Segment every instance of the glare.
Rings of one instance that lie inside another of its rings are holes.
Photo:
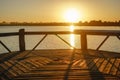
[[[75,46],[75,38],[74,34],[71,34],[70,37],[70,42],[71,46],[75,47],[73,46]],[[72,50],[73,48],[71,47],[71,48]]]
[[[70,27],[70,31],[73,32],[74,32],[74,26],[72,24]]]
[[[75,35],[74,34],[70,34],[70,42],[71,46],[73,46],[74,48],[75,44]],[[70,27],[70,31],[73,32],[74,32],[74,26],[72,24]],[[70,48],[73,49],[72,47]]]
[[[66,10],[64,16],[65,20],[68,22],[78,22],[80,17],[79,15],[81,14],[78,12],[79,11],[73,8],[70,9]]]

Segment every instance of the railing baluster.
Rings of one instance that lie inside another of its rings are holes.
[[[99,50],[100,48],[105,42],[109,37],[108,35],[97,48],[96,50]]]
[[[119,39],[120,41],[120,37],[119,36],[115,36]]]
[[[77,49],[76,48],[66,41],[61,37],[57,34],[55,35],[64,42],[69,46],[73,48],[73,49]]]
[[[30,54],[31,54],[31,52],[35,50],[38,46],[39,44],[40,46],[40,43],[47,37],[47,33],[38,43],[34,46],[32,50],[31,50],[22,57],[23,58],[21,58],[17,60],[21,60],[25,58]]]
[[[8,51],[9,51],[10,54],[11,52],[11,50],[1,41],[0,40],[1,45]]]

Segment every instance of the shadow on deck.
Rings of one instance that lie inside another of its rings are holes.
[[[82,50],[34,50],[30,55],[23,59],[20,58],[22,57],[30,51],[27,51],[8,54],[0,55],[0,79],[3,80],[10,80],[8,79],[15,80],[119,80],[120,78],[120,54],[118,53],[109,52],[101,51],[87,50],[89,51],[83,54],[81,51]],[[17,54],[19,55],[16,55]]]

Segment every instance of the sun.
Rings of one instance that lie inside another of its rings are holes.
[[[71,8],[67,10],[66,10],[64,14],[65,21],[68,22],[78,22],[80,17],[80,14],[77,9]]]

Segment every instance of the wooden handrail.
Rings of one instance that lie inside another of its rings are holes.
[[[24,32],[25,35],[37,35],[50,34],[80,34],[84,32],[86,35],[106,35],[115,36],[120,35],[120,30],[75,30],[74,32],[66,31],[48,31],[34,32],[29,32],[31,31],[27,32]],[[19,35],[19,32],[11,32],[9,33],[0,33],[0,37],[11,36],[15,36]]]
[[[0,33],[0,37],[4,37],[11,36],[15,36],[19,35],[19,32],[12,32],[8,33]]]
[[[120,35],[120,30],[75,30],[75,33],[85,33],[87,35],[106,35],[115,36]]]
[[[120,30],[75,30],[74,32],[66,31],[48,31],[34,32],[25,32],[26,35],[39,35],[42,34],[40,35],[47,34],[80,34],[85,33],[87,35],[108,35],[113,36],[120,35]]]

